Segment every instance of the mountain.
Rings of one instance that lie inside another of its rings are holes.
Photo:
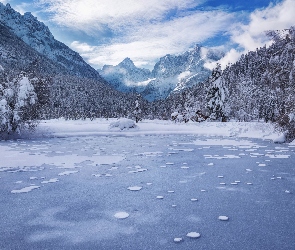
[[[106,79],[111,86],[120,91],[125,92],[131,92],[134,90],[137,92],[141,92],[143,91],[147,81],[149,81],[152,77],[152,73],[148,69],[144,69],[138,68],[134,65],[133,61],[129,58],[125,58],[122,62],[115,66],[105,65],[102,69],[98,71],[104,79]]]
[[[30,108],[25,110],[32,110],[36,119],[50,119],[63,117],[67,119],[81,119],[103,117],[132,117],[135,106],[138,101],[144,108],[146,101],[139,97],[134,93],[122,93],[109,86],[96,70],[83,61],[79,54],[73,51],[61,42],[55,40],[48,28],[29,13],[22,15],[11,8],[9,4],[5,6],[0,2],[0,101],[4,106],[5,109],[0,110],[0,121],[4,121],[8,114],[14,114],[15,102],[17,98],[17,87],[21,79],[25,78],[28,83],[32,85],[32,90],[37,98],[31,104]],[[13,121],[13,117],[9,115],[9,121]],[[122,66],[127,67],[128,61]],[[6,110],[10,110],[7,114]]]
[[[85,62],[79,54],[68,47],[64,44],[56,40],[47,26],[37,20],[38,19],[28,12],[22,15],[16,11],[8,4],[4,5],[0,1],[0,24],[6,27],[15,35],[30,47],[40,54],[51,60],[51,61],[67,71],[67,74],[72,75],[94,79],[102,80],[98,72]]]
[[[126,92],[135,90],[135,91],[140,93],[147,100],[152,101],[166,98],[170,93],[183,90],[205,80],[210,74],[212,71],[205,67],[205,63],[210,63],[218,60],[225,55],[220,50],[207,48],[200,46],[196,46],[195,48],[179,55],[167,55],[163,57],[156,63],[152,72],[145,69],[140,69],[135,66],[131,59],[127,58],[116,66],[105,65],[99,72],[115,89]]]
[[[69,74],[67,69],[63,66],[42,55],[28,45],[11,31],[9,28],[1,24],[0,25],[0,63],[2,70],[13,70],[18,72],[23,71],[30,72],[34,72],[40,75],[54,75],[61,74],[65,75]]]

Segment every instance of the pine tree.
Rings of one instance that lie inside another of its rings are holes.
[[[222,74],[220,64],[217,64],[216,68],[212,71],[212,75],[209,79],[209,86],[207,92],[207,107],[209,111],[210,115],[210,120],[217,120],[226,121],[227,119],[226,100],[228,92],[227,88],[226,87],[222,78]]]
[[[141,115],[142,112],[140,108],[139,99],[140,96],[137,96],[137,99],[135,101],[135,108],[133,112],[135,119],[136,123],[137,123],[142,120]]]

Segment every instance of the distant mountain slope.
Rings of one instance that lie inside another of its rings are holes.
[[[201,46],[196,46],[195,48],[180,55],[167,55],[163,57],[156,63],[152,72],[145,69],[138,69],[128,57],[122,62],[116,66],[104,66],[102,70],[99,71],[102,76],[114,87],[119,90],[127,92],[135,89],[136,91],[141,93],[144,98],[150,101],[161,99],[165,99],[171,92],[178,91],[194,85],[205,80],[210,75],[211,71],[205,67],[206,63],[217,61],[223,56],[223,53],[218,50],[209,49]]]
[[[1,24],[7,27],[17,36],[28,45],[35,50],[49,59],[58,64],[67,70],[68,74],[73,75],[89,78],[96,79],[101,79],[97,71],[85,62],[80,55],[72,50],[64,44],[54,39],[54,38],[47,26],[46,26],[30,13],[26,13],[22,15],[16,11],[8,4],[6,6],[0,3],[0,24]]]
[[[130,58],[125,58],[122,62],[115,66],[105,65],[102,69],[98,71],[104,79],[108,81],[111,86],[120,91],[125,92],[129,92],[134,90],[135,88],[138,93],[142,91],[146,81],[148,81],[152,76],[151,72],[147,69],[141,69],[136,67],[133,62]]]

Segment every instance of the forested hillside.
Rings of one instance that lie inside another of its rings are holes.
[[[274,40],[273,44],[268,48],[264,47],[260,48],[255,51],[251,51],[241,57],[236,63],[229,65],[222,71],[219,64],[213,71],[212,75],[208,80],[199,85],[196,85],[180,93],[172,95],[167,98],[168,107],[167,114],[176,111],[188,115],[195,115],[195,111],[199,110],[213,121],[226,121],[230,120],[245,121],[262,120],[266,122],[275,122],[285,130],[289,131],[286,135],[289,141],[292,136],[294,128],[295,94],[295,30],[293,26],[292,28],[282,31],[270,31],[269,34]]]

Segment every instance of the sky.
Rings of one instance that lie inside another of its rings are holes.
[[[276,29],[285,29],[295,25],[295,0],[164,0],[0,0],[3,3],[9,3],[15,9],[21,13],[30,12],[49,27],[55,38],[79,53],[90,65],[97,69],[106,64],[115,66],[127,57],[131,58],[138,67],[153,69],[154,63],[167,54],[180,54],[192,48],[198,44],[203,46],[214,47],[225,51],[226,56],[219,61],[223,66],[236,61],[242,53],[270,44],[269,38],[265,36],[265,31]],[[214,67],[215,65],[206,65],[210,68]]]

